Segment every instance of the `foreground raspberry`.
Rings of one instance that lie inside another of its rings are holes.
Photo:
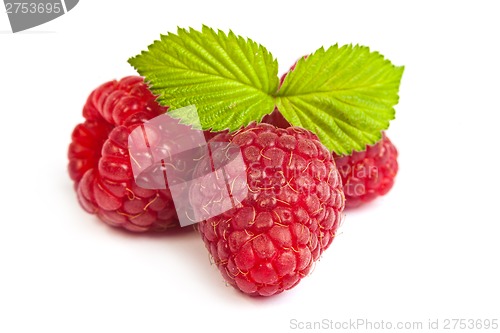
[[[295,126],[283,130],[267,124],[253,124],[237,132],[219,134],[209,142],[229,142],[240,147],[246,169],[246,185],[248,189],[248,196],[234,208],[200,223],[199,229],[206,246],[226,281],[246,294],[266,296],[274,295],[297,285],[302,278],[308,274],[313,264],[334,239],[344,207],[344,197],[340,178],[331,154],[318,140],[313,133]],[[207,184],[200,181],[191,188],[191,201],[200,206],[205,206],[214,201]],[[239,185],[227,184],[230,192]],[[211,156],[220,156],[221,151],[212,151]],[[204,161],[199,164],[203,169]]]
[[[84,122],[75,127],[68,153],[69,161],[69,174],[75,185],[79,202],[86,211],[96,215],[107,224],[138,232],[151,230],[160,231],[177,225],[177,218],[169,190],[149,190],[138,187],[133,178],[128,150],[128,136],[135,127],[152,118],[166,112],[167,109],[158,105],[141,77],[132,76],[116,81],[110,81],[100,86],[90,94],[83,110]]]
[[[366,150],[361,152],[355,152],[351,155],[347,156],[339,156],[334,154],[336,164],[342,178],[344,192],[346,199],[346,207],[352,208],[371,201],[377,197],[384,195],[392,188],[398,169],[398,164],[397,159],[398,153],[395,147],[384,132],[382,139],[374,145],[368,146]]]

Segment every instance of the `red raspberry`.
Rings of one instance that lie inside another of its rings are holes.
[[[355,152],[351,155],[347,156],[340,156],[333,153],[334,160],[341,175],[346,202],[346,208],[352,208],[357,207],[364,203],[369,202],[379,196],[385,195],[392,188],[398,169],[397,157],[398,153],[396,149],[384,132],[382,139],[374,145],[368,146],[365,151]],[[282,128],[286,128],[290,125],[277,109],[263,118],[263,122]]]
[[[240,147],[245,167],[246,182],[243,186],[248,186],[248,195],[235,208],[199,223],[199,229],[206,246],[226,281],[246,294],[268,296],[280,293],[297,285],[302,278],[308,274],[313,264],[332,242],[341,219],[344,203],[341,180],[330,152],[323,146],[312,132],[296,127],[280,129],[268,124],[253,124],[235,133],[223,133],[215,137],[209,142],[229,142]],[[215,201],[207,189],[209,185],[200,180],[191,187],[193,205],[204,207]],[[210,155],[221,156],[226,152],[215,150]],[[202,160],[198,166],[202,165],[208,162]],[[231,184],[229,192],[234,195]]]
[[[152,230],[159,231],[178,225],[178,221],[169,190],[151,190],[137,187],[132,174],[128,149],[128,136],[135,127],[150,119],[166,112],[167,108],[163,107],[158,104],[141,77],[131,76],[117,81],[110,81],[100,86],[91,93],[83,109],[83,115],[87,121],[75,126],[68,152],[70,178],[74,180],[79,202],[85,210],[96,215],[107,224],[138,232]]]
[[[344,192],[346,199],[346,207],[352,208],[371,201],[377,197],[384,195],[392,188],[398,169],[398,164],[397,159],[398,153],[396,148],[384,133],[382,139],[374,145],[368,146],[365,151],[355,152],[351,155],[347,156],[340,156],[333,154],[338,169],[342,178]]]

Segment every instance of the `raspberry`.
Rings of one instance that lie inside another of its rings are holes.
[[[228,211],[200,222],[198,226],[203,240],[215,263],[226,281],[244,293],[252,295],[270,296],[292,288],[309,273],[313,264],[330,245],[334,238],[341,219],[344,206],[344,198],[340,176],[330,152],[323,146],[312,132],[296,127],[284,129],[262,123],[250,125],[234,133],[222,133],[210,140],[209,145],[215,142],[228,142],[240,148],[245,166],[246,184],[249,193],[243,200]],[[206,184],[202,180],[191,187],[191,200],[201,208],[215,202]],[[222,150],[213,150],[211,156],[227,154]],[[196,168],[202,169],[207,162],[202,159]],[[234,195],[233,188],[239,185],[230,184],[230,193]],[[201,172],[195,169],[195,174]]]
[[[140,232],[151,230],[159,231],[179,225],[169,189],[151,190],[138,187],[133,178],[128,150],[128,136],[133,129],[144,122],[167,111],[167,108],[158,105],[141,77],[130,76],[117,81],[110,81],[100,86],[91,93],[83,109],[84,122],[75,127],[68,152],[69,164],[69,174],[74,183],[79,202],[86,211],[96,215],[103,221],[112,226],[124,228],[131,231]]]
[[[365,151],[355,152],[351,155],[347,156],[340,156],[333,154],[338,169],[342,178],[344,192],[346,199],[346,207],[352,208],[371,201],[377,197],[384,195],[392,188],[398,169],[398,164],[397,159],[398,153],[396,148],[384,133],[382,139],[374,145],[368,146]]]
[[[332,153],[337,167],[341,175],[346,202],[346,208],[354,208],[371,201],[377,197],[387,194],[394,184],[394,180],[398,170],[398,164],[397,159],[398,153],[396,149],[384,132],[382,139],[378,143],[367,147],[366,151],[356,152],[348,156],[342,156]],[[287,121],[276,108],[271,114],[267,115],[263,118],[263,122],[282,128],[291,126]]]

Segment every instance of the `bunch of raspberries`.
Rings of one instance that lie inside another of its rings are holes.
[[[294,287],[309,273],[313,264],[333,241],[343,216],[344,207],[358,206],[388,192],[392,186],[398,169],[396,149],[385,134],[381,141],[362,152],[356,152],[349,156],[338,156],[327,150],[315,134],[302,128],[290,126],[276,109],[260,123],[252,123],[236,132],[204,133],[209,145],[214,142],[230,144],[240,148],[246,176],[246,197],[227,211],[199,222],[196,226],[214,262],[227,282],[244,293],[251,295],[271,296]],[[134,232],[161,231],[180,227],[170,189],[145,189],[137,185],[133,176],[127,136],[137,127],[149,120],[167,112],[168,108],[160,106],[141,77],[130,76],[117,81],[106,82],[93,91],[88,98],[83,109],[84,122],[74,128],[68,151],[69,164],[68,169],[81,206],[107,224]],[[191,189],[192,196],[202,204],[215,200],[202,184],[196,184]],[[201,169],[206,161],[200,160],[194,170]]]

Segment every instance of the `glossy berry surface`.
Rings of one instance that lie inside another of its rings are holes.
[[[244,200],[237,202],[235,207],[219,215],[205,220],[199,224],[199,230],[207,248],[225,280],[244,293],[252,295],[270,296],[292,288],[309,273],[313,264],[330,245],[334,238],[342,217],[344,202],[341,179],[331,154],[318,140],[312,132],[296,127],[282,129],[266,124],[252,124],[236,132],[219,134],[209,142],[228,142],[239,147],[244,161],[248,194]],[[202,206],[213,200],[206,186],[201,183],[192,187],[192,200]],[[235,185],[229,184],[228,188],[231,192]],[[220,152],[214,151],[211,156],[215,156]]]
[[[118,80],[106,82],[93,91],[88,98],[83,109],[84,122],[76,126],[72,134],[72,141],[68,149],[69,167],[69,174],[74,183],[79,202],[86,211],[96,215],[107,224],[137,232],[153,230],[160,231],[177,226],[177,218],[169,189],[159,190],[143,189],[136,185],[131,169],[128,147],[128,136],[133,129],[148,120],[166,112],[167,108],[159,106],[141,77],[131,76]]]
[[[334,158],[338,169],[342,178],[344,192],[346,199],[346,207],[350,208],[357,207],[387,193],[393,187],[394,181],[398,171],[398,161],[397,163],[398,151],[384,132],[382,139],[374,145],[368,146],[365,151],[355,152],[348,156],[339,156],[334,153]]]

